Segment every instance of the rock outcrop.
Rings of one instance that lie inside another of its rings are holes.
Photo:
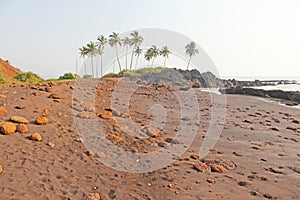
[[[287,104],[294,105],[296,105],[300,103],[300,92],[294,92],[278,90],[266,90],[249,88],[237,87],[231,87],[233,88],[222,89],[219,91],[223,94],[238,94],[254,96],[262,97],[267,98],[273,98],[285,100],[291,102],[287,102]]]

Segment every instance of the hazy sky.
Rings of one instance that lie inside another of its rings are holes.
[[[90,0],[86,1],[72,0],[25,0],[0,0],[0,57],[7,60],[24,71],[34,71],[45,77],[53,76],[55,77],[69,71],[75,72],[75,62],[78,55],[78,48],[90,41],[95,40],[97,35],[102,34],[109,35],[112,31],[121,32],[144,28],[160,28],[172,30],[185,35],[197,42],[207,53],[216,65],[221,76],[300,76],[300,0],[294,0],[158,0]]]

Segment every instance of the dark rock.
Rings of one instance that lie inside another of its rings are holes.
[[[238,94],[254,96],[265,97],[265,98],[268,97],[285,100],[289,101],[289,105],[296,105],[300,103],[300,92],[296,92],[277,90],[266,90],[249,88],[233,87],[231,88],[224,89],[220,89],[221,94]]]

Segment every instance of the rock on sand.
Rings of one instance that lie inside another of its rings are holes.
[[[0,124],[0,131],[1,133],[6,135],[13,134],[16,130],[16,125],[14,123],[10,122],[4,122]]]
[[[41,142],[42,140],[42,136],[38,133],[36,132],[32,134],[29,136],[29,140],[30,138],[31,140]]]
[[[12,116],[10,119],[10,121],[17,123],[24,124],[28,124],[29,122],[26,118],[18,116]]]

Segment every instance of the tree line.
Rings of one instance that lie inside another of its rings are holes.
[[[141,47],[144,39],[136,30],[130,33],[129,37],[127,36],[124,38],[120,38],[119,33],[114,32],[108,36],[108,38],[103,35],[98,36],[96,42],[91,41],[86,45],[79,48],[79,52],[80,56],[84,59],[84,70],[85,76],[87,73],[86,63],[85,60],[87,57],[91,59],[91,66],[92,76],[94,79],[94,57],[99,56],[100,58],[100,72],[101,78],[103,75],[103,59],[104,49],[109,45],[110,47],[115,49],[116,59],[121,73],[122,69],[119,57],[118,48],[122,46],[126,48],[125,69],[128,70],[132,70],[133,66],[133,60],[136,56],[135,65],[136,69],[140,55],[144,54],[144,57],[147,61],[147,66],[149,66],[152,60],[152,67],[155,59],[159,56],[164,56],[164,67],[166,67],[166,62],[171,52],[167,46],[163,46],[161,49],[154,45],[144,51]],[[192,57],[199,53],[195,42],[190,42],[185,46],[186,52],[189,57],[187,65],[187,69],[188,69]],[[97,58],[96,77],[98,77],[98,60]],[[131,54],[130,58],[130,62],[128,64],[128,54]]]

